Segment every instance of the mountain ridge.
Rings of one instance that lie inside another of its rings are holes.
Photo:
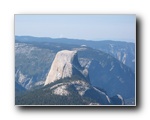
[[[46,104],[46,103],[50,104],[54,104],[52,101],[61,98],[61,100],[65,98],[66,100],[67,101],[60,102],[60,100],[57,100],[57,102],[55,104],[70,104],[70,101],[72,104],[85,104],[90,105],[94,104],[101,105],[109,105],[113,104],[124,105],[124,101],[121,95],[114,95],[115,99],[114,100],[112,96],[111,98],[104,92],[97,88],[92,86],[90,83],[91,82],[87,80],[84,74],[81,70],[81,66],[78,60],[77,53],[77,51],[62,50],[57,53],[50,69],[50,71],[44,85],[45,86],[38,90],[33,90],[38,92],[36,94],[39,96],[40,93],[40,98],[37,98],[36,100],[32,100],[32,103],[37,104]],[[16,104],[23,104],[21,101],[26,101],[26,104],[30,104],[27,102],[30,100],[26,100],[26,96],[30,96],[34,98],[31,99],[35,99],[34,96],[31,91],[31,93],[27,93],[24,97],[19,98],[23,100],[19,100],[18,95],[17,97]],[[39,102],[38,100],[42,98],[43,99],[41,103],[41,101]],[[76,71],[77,69],[77,72],[73,72],[75,68]],[[59,72],[59,76],[57,79],[57,75]],[[76,97],[76,101],[75,102],[74,100]],[[63,67],[65,66],[65,64],[67,68]],[[50,98],[47,96],[51,96]],[[79,103],[77,101],[81,101]],[[76,66],[76,68],[73,67]],[[46,100],[46,101],[44,100],[45,98]],[[67,64],[68,64],[70,65],[66,65]],[[86,76],[88,75],[87,73]],[[42,96],[41,94],[42,91]],[[71,68],[70,66],[71,64]],[[56,77],[55,75],[56,73]]]
[[[109,42],[120,42],[129,43],[133,43],[134,45],[134,42],[117,40],[111,39],[105,39],[97,40],[87,39],[73,38],[69,38],[65,37],[63,38],[59,38],[45,37],[40,37],[27,35],[23,36],[15,35],[16,41],[18,39],[20,41],[25,41],[23,42],[27,41],[31,41],[29,40],[34,41],[33,38],[36,38],[34,39],[39,38],[40,43],[41,42],[44,42],[40,40],[40,39],[44,40],[45,39],[47,43],[49,39],[49,43],[50,41],[50,40],[54,39],[55,40],[65,40],[63,39],[70,40],[74,40],[72,41],[76,40],[80,41],[84,41],[89,42],[87,41],[92,42],[106,42],[104,41]],[[30,39],[27,39],[28,38]],[[59,42],[60,44],[60,41]]]
[[[94,41],[79,39],[62,38],[57,38],[41,37],[24,36],[15,36],[15,39],[24,42],[46,42],[63,43],[71,45],[71,44],[78,45],[84,45],[94,48],[92,49],[97,49],[109,54],[113,56],[124,64],[125,64],[132,69],[133,72],[135,72],[135,60],[136,62],[135,55],[135,43],[122,41],[108,40]]]
[[[107,74],[112,75],[115,77],[115,81],[118,81],[121,86],[120,87],[124,84],[123,81],[126,81],[126,79],[129,79],[127,73],[126,74],[127,77],[125,77],[120,73],[124,73],[124,71],[128,71],[130,68],[123,64],[114,57],[108,54],[96,49],[91,48],[87,46],[73,45],[72,44],[68,45],[64,43],[57,43],[43,42],[39,43],[35,42],[20,42],[16,41],[16,45],[15,50],[16,48],[16,55],[15,53],[16,58],[15,63],[16,61],[15,67],[15,71],[16,75],[15,78],[18,83],[18,81],[22,82],[21,81],[23,82],[18,84],[22,85],[26,88],[27,86],[27,91],[29,91],[35,88],[43,88],[40,86],[44,85],[44,81],[49,71],[56,54],[58,52],[65,49],[67,50],[76,51],[78,52],[78,59],[81,66],[82,67],[87,69],[89,74],[89,69],[91,69],[90,76],[90,80],[92,77],[92,71],[91,67],[93,63],[93,60],[96,60],[98,62],[93,66],[98,66],[98,70],[97,67],[94,74],[98,74],[100,79],[98,80],[97,78],[97,80],[102,82],[106,81],[111,80],[109,76],[107,76]],[[92,82],[92,86],[97,87],[99,87],[104,91],[106,92],[110,98],[119,93],[117,91],[114,93],[110,95],[109,91],[103,87],[102,86],[102,89],[97,82],[93,84],[93,80]],[[56,89],[56,93],[60,90],[64,90],[65,86],[61,85],[60,88]],[[69,83],[69,87],[74,86],[72,89],[71,87],[71,89],[76,91],[76,87],[74,85]],[[117,70],[119,70],[118,72],[121,75],[117,78]],[[135,86],[133,85],[129,88],[132,88],[132,91],[136,91],[131,87]],[[90,93],[87,92],[86,94],[88,97]],[[24,78],[26,79],[21,79],[22,76],[26,77]],[[129,92],[125,93],[125,94],[129,94]],[[105,81],[100,81],[103,79]],[[131,97],[134,98],[134,95]],[[113,98],[115,100],[116,98],[117,97]],[[130,73],[134,75],[132,72]],[[121,92],[120,95],[122,96]],[[129,85],[124,85],[127,86]],[[45,93],[48,94],[50,93]],[[124,94],[123,96],[124,99]]]

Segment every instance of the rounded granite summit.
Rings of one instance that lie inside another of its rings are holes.
[[[67,78],[71,78],[72,76],[73,75],[79,73],[78,75],[82,75],[83,68],[81,66],[78,60],[77,51],[61,50],[63,51],[60,51],[57,53],[53,62],[50,70],[46,79],[45,84],[46,85],[51,83],[52,82],[62,79]]]

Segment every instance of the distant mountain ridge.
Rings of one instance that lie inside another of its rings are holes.
[[[24,36],[15,36],[16,41],[29,42],[48,42],[61,43],[70,44],[79,45],[83,46],[82,45],[91,47],[95,49],[98,49],[109,54],[113,56],[124,64],[125,64],[131,68],[134,73],[135,71],[135,60],[136,62],[135,55],[135,43],[130,42],[118,41],[109,40],[97,41],[88,40],[78,39],[59,38],[40,37]]]
[[[68,38],[56,38],[46,37],[42,37],[28,36],[17,36],[16,34],[15,38],[16,40],[26,42],[30,42],[28,41],[33,42],[53,42],[53,40],[57,40],[55,42],[61,43],[62,41],[62,43],[65,42],[66,43],[67,42],[71,44],[72,43],[67,41],[70,40],[72,40],[73,44],[77,42],[76,41],[81,41],[81,43],[86,42],[90,42],[88,43],[95,42],[106,42],[104,41],[111,42],[120,42],[127,43],[131,43],[135,44],[132,42],[123,41],[119,40],[121,41],[116,40],[118,41],[111,39],[113,40],[106,40],[108,39],[104,40],[94,40],[90,39],[92,40],[88,39],[90,40],[82,39]],[[79,44],[78,42],[76,43]]]

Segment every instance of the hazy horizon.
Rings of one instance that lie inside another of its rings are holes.
[[[41,37],[58,38],[79,39],[97,41],[108,40],[119,41],[134,42],[135,44],[136,28],[136,16],[134,15],[15,15],[15,36],[26,36]]]
[[[135,41],[131,41],[121,40],[107,39],[103,39],[99,40],[101,39],[96,40],[92,39],[93,40],[89,39],[85,39],[75,38],[71,38],[61,37],[63,38],[57,37],[56,38],[52,37],[54,38],[50,37],[38,36],[24,35],[16,35],[14,36],[23,37],[31,37],[44,38],[57,39],[66,39],[79,40],[92,41],[116,41],[120,42],[118,41],[123,42],[128,42],[135,43]]]

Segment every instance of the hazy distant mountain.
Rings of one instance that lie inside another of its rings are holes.
[[[24,36],[16,36],[15,39],[19,41],[30,42],[35,42],[33,41],[40,42],[48,42],[61,43],[79,45],[91,47],[95,49],[97,49],[105,52],[113,56],[124,64],[131,68],[133,71],[134,73],[135,71],[135,44],[130,42],[113,41],[112,40],[96,41],[82,40],[76,39],[60,38],[56,38],[40,37]]]

